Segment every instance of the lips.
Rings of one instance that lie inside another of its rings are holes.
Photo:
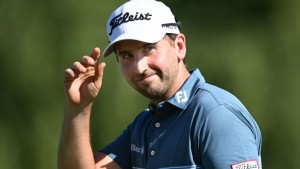
[[[149,75],[138,78],[138,82],[148,82],[152,80],[154,78],[155,74],[151,75]]]
[[[149,83],[153,80],[154,80],[157,75],[158,77],[157,73],[153,72],[154,73],[149,73],[145,74],[145,73],[141,75],[138,75],[136,79],[138,83]]]

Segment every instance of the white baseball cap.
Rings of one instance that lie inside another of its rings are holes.
[[[167,33],[175,34],[179,34],[180,22],[176,22],[175,18],[171,11],[169,7],[162,3],[154,0],[132,0],[127,2],[114,11],[110,17],[107,24],[107,32],[110,42],[110,43],[106,48],[103,53],[103,57],[106,57],[111,54],[114,50],[114,45],[118,42],[122,40],[134,40],[141,41],[147,43],[155,43],[162,39]]]

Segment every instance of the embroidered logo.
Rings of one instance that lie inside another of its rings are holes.
[[[122,16],[123,13],[120,14],[113,18],[110,23],[111,29],[110,33],[108,34],[111,35],[112,35],[113,30],[120,25],[124,23],[125,23],[138,20],[151,20],[151,18],[152,14],[146,13],[145,14],[136,12],[136,14],[134,15],[129,14],[129,12],[127,12]]]
[[[178,91],[176,94],[176,98],[178,103],[185,102],[189,101],[188,100],[188,98],[185,90],[183,91]]]
[[[234,164],[230,167],[232,167],[232,169],[259,169],[258,165],[257,160],[248,160],[250,161],[245,161],[240,163]]]
[[[133,151],[141,154],[142,156],[144,154],[145,150],[144,151],[144,146],[139,147],[135,146],[137,145],[131,144],[131,151]]]

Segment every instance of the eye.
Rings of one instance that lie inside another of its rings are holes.
[[[147,52],[149,52],[153,50],[155,48],[152,46],[147,46],[146,49]]]
[[[144,53],[146,54],[154,51],[152,50],[155,50],[155,45],[153,44],[148,44],[148,45],[144,47]]]
[[[119,55],[120,60],[129,60],[134,57],[131,53],[127,52],[121,52]]]

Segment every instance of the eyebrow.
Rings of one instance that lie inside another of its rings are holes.
[[[159,42],[154,42],[156,43],[146,43],[143,45],[141,46],[144,47],[145,47],[149,45],[155,45]]]
[[[154,42],[156,43],[146,43],[140,47],[143,48],[144,48],[148,46],[154,46],[152,45],[156,46],[158,42]]]

